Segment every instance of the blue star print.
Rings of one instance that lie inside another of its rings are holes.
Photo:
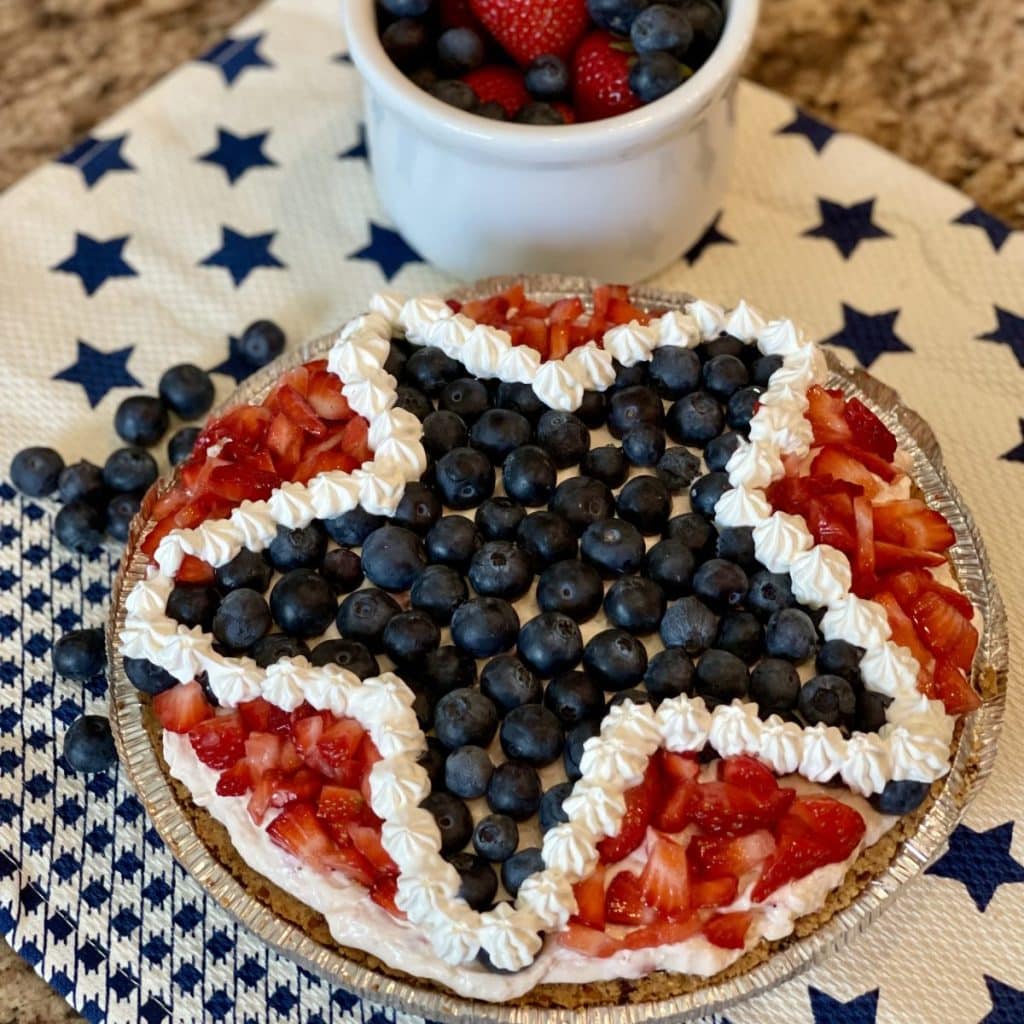
[[[368,260],[377,263],[385,277],[390,281],[406,263],[423,262],[422,258],[396,231],[370,222],[370,243],[362,249],[349,254],[349,258]]]
[[[954,224],[981,228],[987,236],[994,251],[999,252],[1005,242],[1013,231],[998,218],[976,206],[967,210],[953,221]]]
[[[824,339],[824,343],[845,347],[853,352],[864,368],[870,367],[879,356],[886,352],[912,352],[911,348],[896,335],[893,327],[900,310],[894,310],[877,314],[862,313],[844,302],[842,308],[844,320],[843,328],[830,337]]]
[[[240,350],[238,337],[229,336],[228,357],[221,363],[211,368],[209,372],[227,375],[232,377],[239,384],[254,372],[254,367],[245,359]]]
[[[1017,989],[988,975],[983,975],[992,1003],[992,1009],[978,1024],[1019,1024],[1024,1018],[1024,990]]]
[[[240,286],[253,270],[261,267],[270,268],[285,268],[285,264],[270,252],[270,247],[277,232],[271,232],[249,236],[236,231],[229,227],[222,226],[222,246],[201,261],[201,266],[220,267],[228,270],[236,287]]]
[[[127,370],[127,362],[133,351],[132,346],[109,352],[102,352],[79,338],[76,363],[53,375],[53,379],[71,382],[82,386],[91,407],[95,407],[110,390],[117,387],[136,387],[142,384]]]
[[[684,261],[691,266],[701,257],[706,249],[718,244],[736,244],[734,240],[718,230],[718,225],[722,215],[720,211],[701,237],[683,256]]]
[[[808,990],[811,1008],[815,1024],[875,1024],[879,992],[877,988],[854,998],[847,1002],[843,1002],[809,985]]]
[[[820,197],[818,201],[821,218],[821,224],[804,232],[805,237],[827,238],[836,245],[844,259],[849,259],[861,241],[874,238],[890,238],[890,234],[872,222],[874,199],[866,200],[848,207]]]
[[[358,140],[356,144],[339,154],[339,159],[368,159],[368,152],[366,142],[366,131],[365,124],[361,123],[358,128]]]
[[[89,136],[57,158],[56,162],[77,168],[81,172],[87,187],[91,188],[109,172],[122,171],[133,171],[137,169],[121,155],[121,148],[127,138],[127,133],[107,139],[101,139]]]
[[[993,308],[997,319],[997,326],[990,332],[978,336],[979,340],[986,340],[1009,345],[1020,366],[1024,367],[1024,318],[997,306]]]
[[[226,173],[229,183],[233,185],[247,170],[260,167],[273,167],[277,164],[263,152],[263,146],[270,132],[266,131],[247,136],[238,136],[223,128],[218,128],[218,143],[213,149],[199,157],[199,161],[220,166]]]
[[[986,831],[976,832],[964,825],[959,825],[950,838],[948,851],[925,872],[963,883],[979,911],[985,912],[1000,885],[1024,882],[1024,867],[1011,856],[1010,849],[1013,833],[1013,822],[1007,822]]]
[[[262,33],[251,37],[241,37],[237,39],[228,38],[217,44],[201,57],[200,61],[211,64],[220,69],[226,82],[230,87],[247,68],[270,68],[275,66],[259,53],[258,49],[264,37]]]
[[[836,132],[832,127],[812,117],[801,110],[797,110],[794,120],[780,128],[776,134],[785,134],[802,135],[808,140],[819,155]]]
[[[79,276],[87,295],[92,296],[109,278],[137,276],[137,271],[124,260],[122,252],[130,236],[120,236],[103,242],[81,233],[75,233],[75,252],[65,260],[50,269]]]
[[[1015,447],[1004,453],[1000,458],[1010,461],[1024,462],[1024,418],[1018,420],[1022,438],[1022,442]]]

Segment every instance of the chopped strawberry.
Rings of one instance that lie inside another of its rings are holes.
[[[201,722],[213,716],[214,710],[207,700],[199,683],[193,681],[188,683],[181,683],[155,696],[152,702],[153,711],[165,730],[176,733],[187,733]]]
[[[808,500],[803,513],[808,528],[818,544],[828,544],[852,556],[856,548],[855,526],[852,499],[847,493],[824,494]]]
[[[655,754],[656,765],[662,781],[663,786],[684,783],[696,783],[699,775],[700,765],[696,755],[676,753],[661,747]]]
[[[847,455],[859,462],[885,482],[890,483],[896,480],[902,475],[897,466],[873,452],[856,445],[848,444],[840,444],[835,446]]]
[[[651,924],[657,919],[657,912],[645,903],[640,878],[631,871],[621,871],[615,874],[608,886],[604,901],[604,918],[610,923],[626,925]]]
[[[594,318],[602,321],[606,318],[612,300],[629,301],[629,285],[600,285],[593,290],[593,298]]]
[[[901,606],[893,594],[887,591],[879,591],[873,596],[873,600],[885,608],[892,634],[892,641],[896,644],[907,648],[921,667],[924,676],[930,675],[933,658],[919,637],[913,622]],[[919,675],[919,687],[922,680]]]
[[[323,870],[327,869],[332,855],[336,849],[328,834],[316,817],[311,805],[303,802],[294,802],[285,807],[266,828],[267,833],[275,843],[309,866]]]
[[[605,868],[599,863],[590,875],[573,886],[577,907],[574,919],[590,927],[601,929],[605,926]]]
[[[292,473],[301,460],[303,443],[303,432],[291,419],[280,412],[272,422],[267,435],[267,444],[275,459],[275,466],[283,478],[290,478]]]
[[[691,866],[699,879],[739,878],[763,863],[775,850],[775,841],[771,832],[761,828],[746,835],[730,838],[718,838],[711,836],[695,836],[687,848]]]
[[[515,68],[502,65],[488,65],[472,71],[463,76],[463,81],[472,88],[480,102],[497,102],[503,107],[510,118],[514,118],[521,108],[530,101],[530,96],[526,88],[522,72]]]
[[[176,581],[184,583],[211,584],[215,579],[215,571],[208,563],[192,555],[185,555],[175,575]]]
[[[876,583],[876,565],[872,505],[870,499],[864,495],[853,499],[854,520],[856,531],[856,549],[852,563],[853,589],[857,594],[866,595],[873,591]]]
[[[577,116],[575,110],[567,102],[555,100],[551,104],[562,116],[566,124],[573,124],[577,123]]]
[[[572,73],[574,85],[574,107],[581,121],[595,121],[628,112],[640,106],[640,101],[629,86],[630,56],[621,45],[621,39],[607,32],[598,30],[588,34],[579,45],[573,58]]]
[[[942,701],[948,714],[957,716],[975,711],[981,704],[981,699],[971,686],[966,676],[958,667],[948,660],[941,658],[935,664],[932,690],[927,696]]]
[[[853,443],[853,432],[845,416],[845,402],[842,392],[837,389],[826,389],[814,384],[808,389],[807,396],[809,407],[805,415],[812,425],[815,443],[819,445]]]
[[[366,859],[371,865],[377,874],[392,875],[397,876],[399,870],[397,865],[383,847],[379,833],[373,827],[350,824],[346,827],[355,847]]]
[[[623,943],[601,931],[576,922],[570,921],[565,930],[558,934],[558,940],[559,944],[588,956],[596,958],[607,958],[620,951],[624,948]]]
[[[249,764],[245,758],[241,758],[232,766],[221,773],[216,786],[217,794],[223,796],[242,796],[252,788],[254,782]]]
[[[369,769],[383,758],[372,738],[369,732],[365,732],[356,755],[356,759],[362,762]]]
[[[366,859],[357,849],[338,845],[331,855],[331,867],[343,873],[348,878],[370,889],[377,882],[388,876],[376,875],[372,867]]]
[[[969,599],[959,591],[941,584],[929,572],[919,569],[906,571],[887,577],[886,583],[904,609],[908,610],[910,600],[922,590],[934,592],[951,605],[966,619],[971,620],[974,614],[974,609]]]
[[[619,861],[639,846],[644,839],[655,802],[655,774],[653,770],[649,770],[644,782],[630,789],[625,792],[626,811],[618,835],[603,838],[597,847],[601,863],[607,864]]]
[[[500,295],[486,298],[467,301],[462,308],[462,312],[466,317],[475,322],[497,327],[506,320],[506,314],[509,308],[509,304],[507,299]]]
[[[541,55],[554,54],[568,61],[577,42],[585,32],[590,21],[585,0],[468,0],[471,11],[510,56],[524,67]]]
[[[801,477],[786,476],[772,483],[767,489],[767,497],[775,509],[796,515],[804,515],[811,500],[829,495],[846,494],[852,498],[863,493],[863,489],[857,485],[824,474],[816,477],[805,476]]]
[[[326,451],[303,458],[294,471],[293,478],[296,482],[305,483],[321,473],[336,471],[350,472],[359,465],[350,455],[341,451]]]
[[[930,651],[937,657],[944,656],[965,672],[970,670],[978,642],[978,634],[971,622],[967,619],[952,605],[935,592],[928,591],[917,595],[913,600],[909,612],[918,633]]]
[[[340,718],[326,725],[317,741],[317,747],[327,763],[333,766],[352,758],[360,746],[364,733],[362,726],[352,718]]]
[[[725,875],[717,878],[691,880],[690,893],[691,906],[695,909],[719,907],[731,904],[736,898],[738,891],[738,878],[732,875]]]
[[[345,425],[343,432],[342,449],[354,458],[357,464],[361,465],[373,458],[373,453],[368,444],[368,423],[362,416],[353,416]]]
[[[247,804],[247,811],[251,819],[255,824],[260,825],[271,806],[276,788],[283,778],[283,773],[276,769],[269,769],[258,775],[253,770],[252,775],[254,782],[249,800]]]
[[[742,755],[723,758],[718,764],[717,772],[719,780],[746,790],[761,799],[770,799],[778,789],[778,782],[771,769],[756,758],[748,755]]]
[[[843,414],[852,434],[853,443],[877,455],[888,462],[892,461],[895,455],[897,444],[896,438],[875,414],[858,398],[852,398],[846,401]]]
[[[359,790],[333,785],[324,785],[320,792],[317,807],[318,817],[330,823],[344,826],[351,822],[360,822],[368,804]]]
[[[721,948],[730,949],[744,949],[747,934],[753,919],[753,915],[750,911],[736,912],[717,914],[705,923],[702,930],[704,935],[710,943]]]
[[[699,798],[697,782],[674,781],[666,784],[660,800],[655,803],[652,815],[651,823],[660,831],[672,834],[682,831],[691,820],[693,812]]]
[[[701,915],[693,914],[683,919],[659,922],[636,929],[627,934],[622,942],[624,947],[630,949],[638,949],[675,944],[685,941],[701,930],[702,922]]]
[[[836,479],[844,480],[861,488],[864,494],[871,498],[877,496],[881,489],[882,483],[865,465],[836,444],[825,444],[811,462],[811,475],[826,475]]]
[[[725,782],[708,782],[699,784],[696,802],[692,812],[693,820],[707,832],[717,835],[737,835],[770,826],[784,814],[793,800],[796,791],[789,789],[778,789],[766,797],[759,797],[746,790]]]
[[[278,400],[281,412],[306,433],[318,438],[324,437],[328,431],[326,424],[319,418],[304,396],[292,387],[285,385],[278,391]]]
[[[325,420],[336,421],[347,421],[353,414],[346,397],[342,394],[342,382],[338,376],[323,370],[312,377],[307,398],[308,404],[314,413]]]
[[[549,315],[549,319],[552,324],[561,323],[571,323],[584,314],[584,308],[580,297],[573,297],[562,299],[552,305]]]
[[[683,846],[665,837],[659,837],[650,848],[649,857],[640,877],[643,899],[651,907],[657,909],[664,918],[678,918],[686,915],[689,910],[689,873],[686,850]]]
[[[219,466],[213,469],[210,475],[208,485],[211,492],[233,503],[239,503],[244,500],[266,500],[280,481],[278,475],[236,464],[232,465]]]
[[[516,322],[522,330],[521,343],[537,351],[542,360],[548,359],[549,353],[549,333],[547,324],[543,319],[527,317],[523,317]]]
[[[283,768],[281,764],[283,745],[283,738],[279,735],[268,733],[253,732],[245,740],[245,754],[254,778],[257,782],[265,773]]]
[[[396,917],[404,919],[406,915],[398,909],[395,900],[397,893],[397,878],[387,875],[376,877],[370,887],[370,899]]]
[[[271,806],[281,807],[296,801],[303,801],[313,804],[317,802],[323,786],[323,780],[321,776],[307,768],[300,768],[291,774],[283,772],[269,774],[263,778],[272,777],[274,781],[270,798]]]
[[[290,719],[289,714],[262,698],[257,698],[240,704],[237,709],[248,732],[266,732],[278,735],[285,735],[289,734]]]
[[[480,28],[478,21],[471,11],[469,0],[440,0],[439,6],[441,23],[444,28],[461,27],[467,27]]]
[[[627,324],[635,321],[645,325],[649,320],[649,315],[626,299],[614,297],[610,300],[606,315],[608,320],[613,324],[618,325]]]
[[[929,508],[921,501],[914,498],[875,505],[873,512],[875,531],[879,540],[922,551],[937,552],[945,551],[955,543],[955,534],[942,514]]]
[[[904,547],[876,539],[875,548],[876,569],[879,573],[898,572],[907,569],[914,569],[928,567],[937,567],[945,563],[945,557],[939,553],[919,549]]]
[[[566,323],[558,323],[550,326],[548,333],[548,359],[553,360],[559,360],[564,358],[570,350],[571,336],[570,326]]]
[[[188,733],[190,743],[198,758],[202,763],[216,770],[228,769],[244,755],[245,729],[241,716],[236,712],[225,714],[219,714],[198,723]]]

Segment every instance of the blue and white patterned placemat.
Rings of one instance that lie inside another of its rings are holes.
[[[339,323],[385,283],[411,293],[448,284],[394,233],[376,203],[364,146],[357,74],[346,58],[334,0],[276,0],[59,159],[0,197],[0,413],[3,467],[24,444],[42,443],[99,461],[113,447],[112,410],[133,389],[152,389],[166,364],[189,359],[213,370],[222,397],[246,372],[231,352],[231,337],[257,316],[273,317],[298,341]],[[740,92],[737,164],[726,208],[707,233],[659,282],[732,304],[741,295],[771,313],[789,313],[891,384],[932,423],[986,537],[1008,608],[1014,649],[1024,640],[1019,510],[1024,496],[1024,240],[953,191],[859,139],[838,134],[757,87]],[[53,678],[51,643],[67,627],[102,623],[117,552],[86,561],[51,544],[52,504],[19,499],[8,483],[0,483],[0,929],[26,960],[91,1021],[393,1022],[397,1016],[330,987],[276,955],[234,924],[170,858],[123,777],[114,771],[85,780],[68,772],[58,753],[63,730],[83,709],[104,710],[104,680],[82,685]],[[943,858],[850,953],[728,1014],[733,1024],[891,1024],[913,1022],[1016,1024],[1024,1020],[1024,881],[1022,696],[1013,684],[997,769]]]

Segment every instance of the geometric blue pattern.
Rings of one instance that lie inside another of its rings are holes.
[[[842,346],[852,351],[865,369],[869,368],[879,356],[887,352],[910,352],[912,348],[896,335],[894,325],[899,313],[899,309],[877,314],[865,314],[844,302],[841,306],[845,325],[830,337],[823,339],[823,343]]]
[[[1015,823],[1006,822],[986,831],[977,832],[965,825],[959,825],[950,838],[948,851],[927,869],[927,873],[954,880],[964,885],[979,910],[984,913],[1000,885],[1024,882],[1024,866],[1012,857],[1010,851]]]
[[[135,167],[122,156],[121,149],[127,138],[127,133],[105,139],[89,136],[58,157],[56,162],[76,168],[80,171],[87,187],[91,188],[101,180],[107,173],[119,171],[135,171]]]
[[[1018,989],[986,974],[984,978],[992,1004],[992,1009],[978,1024],[1020,1024],[1024,1019],[1024,990]]]
[[[218,128],[218,143],[213,149],[199,157],[200,161],[220,166],[224,170],[230,184],[234,185],[248,169],[260,167],[275,167],[276,163],[263,152],[263,145],[269,135],[267,131],[246,136],[236,135],[223,128]]]
[[[56,271],[78,275],[87,295],[92,296],[109,278],[138,276],[138,272],[124,260],[122,253],[129,236],[114,237],[106,241],[100,241],[82,233],[76,233],[74,253],[51,269]]]
[[[844,259],[849,259],[860,242],[868,239],[892,237],[886,231],[873,223],[872,218],[875,199],[870,199],[847,206],[819,197],[818,201],[821,218],[821,224],[804,232],[805,236],[825,238],[833,242]]]
[[[260,267],[271,268],[285,268],[284,264],[269,251],[276,234],[274,231],[249,235],[237,231],[225,225],[222,229],[222,246],[199,262],[201,266],[220,267],[228,271],[236,287],[240,286],[252,271]]]
[[[836,130],[827,124],[816,119],[801,110],[797,110],[794,119],[777,130],[776,134],[781,135],[787,134],[804,136],[809,142],[816,152],[820,154],[832,137],[836,134]]]
[[[978,335],[978,339],[1005,344],[1009,346],[1020,366],[1024,368],[1024,317],[1016,314],[1009,310],[996,306],[994,310],[997,322],[996,327],[988,332]]]
[[[366,246],[349,254],[349,258],[355,260],[367,260],[377,263],[385,277],[389,280],[407,263],[423,262],[422,257],[406,243],[402,236],[392,229],[381,226],[372,221],[369,225],[370,233],[370,241]]]
[[[1006,241],[1012,233],[1012,229],[998,218],[975,205],[953,220],[954,224],[980,228],[986,235],[994,251],[999,252]]]
[[[877,1016],[877,1008],[879,993],[877,988],[845,1003],[809,985],[808,990],[811,1008],[815,1024],[875,1024]]]
[[[67,381],[81,385],[85,391],[90,407],[95,407],[113,387],[140,387],[140,383],[127,369],[127,362],[134,350],[134,345],[109,352],[101,351],[80,338],[77,342],[77,358],[76,362],[53,375],[53,379]],[[70,582],[67,575],[76,571],[68,562],[54,571],[54,578],[61,582]]]
[[[232,86],[247,68],[272,68],[273,64],[262,56],[258,51],[264,35],[261,34],[249,37],[227,38],[218,43],[198,59],[219,68],[227,85]]]

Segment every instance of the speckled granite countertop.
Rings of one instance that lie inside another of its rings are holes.
[[[814,113],[851,132],[862,134],[966,191],[975,201],[1015,226],[1024,228],[1024,35],[1024,0],[763,0],[763,17],[748,72],[754,79],[790,95]],[[0,190],[59,152],[176,65],[204,50],[258,3],[254,0],[0,0]],[[0,941],[0,1024],[54,1024],[79,1018]]]

